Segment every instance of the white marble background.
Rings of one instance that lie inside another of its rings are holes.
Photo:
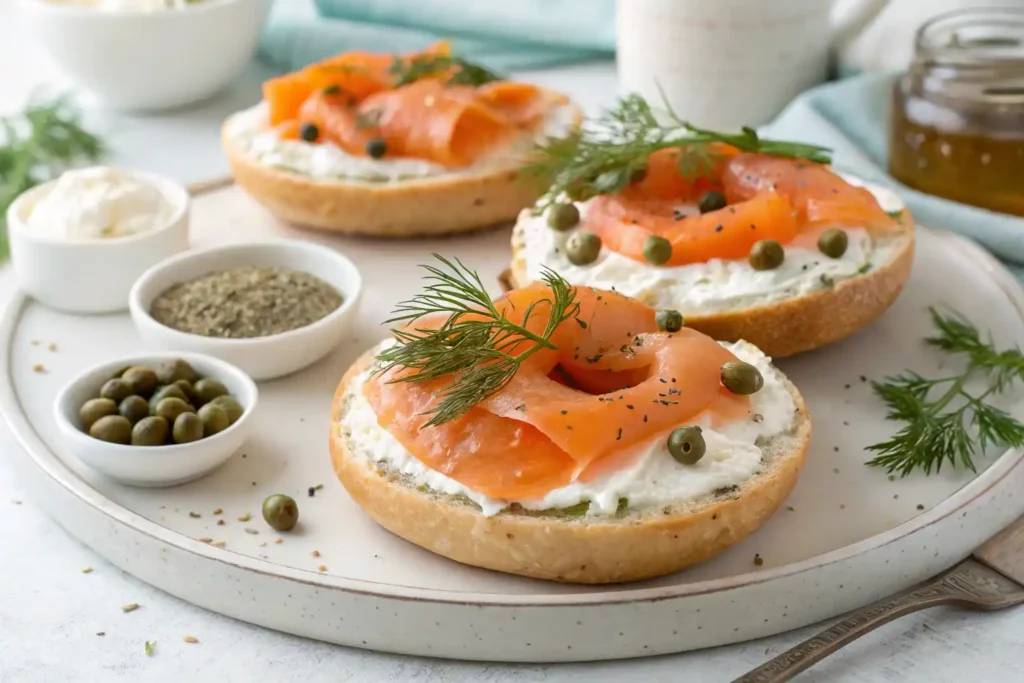
[[[288,683],[406,681],[429,683],[558,681],[582,678],[590,683],[705,681],[728,681],[815,632],[812,628],[760,641],[695,653],[614,663],[537,666],[482,665],[379,654],[314,642],[250,626],[194,607],[146,585],[110,565],[69,536],[20,493],[6,454],[16,447],[0,425],[0,683],[135,682],[179,683],[196,681]],[[938,608],[888,625],[798,678],[803,681],[960,683],[964,681],[1022,681],[1024,672],[1024,609],[986,615]],[[114,163],[166,173],[186,182],[221,175],[226,169],[217,146],[217,126],[225,113],[254,101],[261,72],[256,66],[230,91],[198,109],[163,116],[128,118],[93,112],[93,121],[113,143]],[[9,0],[0,0],[0,112],[15,111],[34,87],[58,80],[52,68],[19,30]],[[604,64],[530,75],[569,92],[591,109],[614,96],[614,70]],[[10,267],[0,267],[0,306],[5,305],[14,286]],[[125,615],[119,606],[135,601],[142,607]],[[153,657],[144,654],[144,641],[157,641]],[[190,646],[182,641],[187,633],[201,642]]]

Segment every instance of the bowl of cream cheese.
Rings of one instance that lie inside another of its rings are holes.
[[[99,166],[68,171],[54,180],[23,193],[9,208],[7,218],[12,265],[20,288],[48,307],[75,313],[108,313],[127,309],[129,292],[136,279],[157,262],[188,248],[190,198],[184,186],[155,175]]]

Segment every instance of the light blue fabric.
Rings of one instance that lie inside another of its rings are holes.
[[[1020,277],[1024,274],[1024,219],[939,198],[907,188],[887,175],[887,139],[890,97],[894,76],[873,74],[860,76],[814,88],[799,97],[770,124],[763,129],[766,136],[804,141],[832,147],[835,167],[861,177],[870,182],[889,187],[897,191],[905,201],[918,222],[924,225],[942,228],[973,238],[1002,260]]]
[[[452,38],[453,52],[498,71],[538,68],[611,57],[614,53],[614,0],[277,0],[259,49],[263,58],[284,70],[293,70],[337,53],[350,50],[401,52],[417,50],[441,38]]]

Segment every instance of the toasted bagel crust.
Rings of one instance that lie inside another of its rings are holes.
[[[686,315],[686,325],[721,341],[747,340],[772,357],[785,357],[824,346],[853,334],[882,314],[897,298],[909,276],[913,260],[914,234],[912,216],[905,209],[900,220],[906,231],[898,237],[901,242],[889,261],[860,276],[841,280],[833,286],[775,302],[719,312]],[[513,236],[511,269],[508,284],[514,288],[527,285],[526,265],[521,242]]]
[[[221,130],[222,144],[237,184],[278,218],[293,223],[319,229],[344,233],[396,238],[460,233],[514,220],[520,211],[534,203],[543,189],[540,183],[519,173],[521,160],[475,172],[466,172],[386,183],[349,180],[319,180],[260,164],[245,153],[230,137],[227,120]],[[582,122],[582,112],[574,110],[574,125]]]
[[[764,470],[731,491],[678,505],[629,509],[622,515],[608,518],[540,516],[506,512],[487,518],[477,507],[453,496],[418,490],[401,476],[382,467],[354,449],[343,424],[349,406],[347,386],[372,360],[372,351],[353,364],[340,383],[334,397],[330,449],[335,472],[350,495],[376,521],[391,532],[426,549],[462,563],[540,579],[593,584],[631,581],[662,576],[708,559],[752,533],[780,506],[795,484],[809,446],[811,427],[802,396],[787,382],[798,408],[794,432],[766,445]]]

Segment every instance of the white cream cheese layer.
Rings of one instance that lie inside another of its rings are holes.
[[[413,158],[387,157],[380,159],[351,155],[331,143],[315,144],[293,140],[282,140],[277,132],[268,128],[268,106],[264,101],[256,106],[233,115],[227,124],[227,135],[231,141],[259,164],[307,176],[317,180],[358,180],[372,182],[390,182],[443,175],[468,174],[514,162],[519,154],[547,138],[565,135],[572,128],[574,121],[574,109],[567,105],[553,108],[546,117],[544,123],[535,134],[525,134],[518,144],[503,150],[499,155],[482,159],[471,167],[453,171],[433,162]]]
[[[784,263],[774,270],[757,271],[745,260],[713,259],[707,262],[680,266],[655,266],[635,261],[606,248],[602,249],[596,261],[584,266],[573,265],[566,257],[564,245],[573,231],[557,232],[548,227],[546,215],[536,215],[525,209],[519,217],[513,239],[525,262],[527,278],[540,279],[544,267],[551,268],[571,283],[618,291],[654,307],[674,308],[685,315],[719,312],[779,301],[827,287],[840,280],[852,278],[888,261],[893,245],[878,243],[863,229],[848,229],[849,247],[839,259],[829,258],[816,249],[786,246]],[[875,195],[884,211],[895,211],[904,208],[901,200],[892,192],[876,186],[865,186]],[[583,219],[586,215],[587,206],[586,202],[577,204]],[[858,179],[846,177],[851,184],[864,185]]]
[[[350,442],[357,453],[408,477],[418,486],[425,486],[440,493],[464,496],[480,506],[484,515],[493,516],[514,502],[529,510],[545,510],[567,508],[589,501],[589,515],[608,515],[617,512],[620,499],[627,498],[629,507],[679,503],[698,499],[722,488],[739,484],[758,473],[762,463],[762,453],[757,444],[758,440],[789,432],[794,424],[796,406],[779,373],[760,350],[745,342],[724,345],[740,359],[757,366],[764,379],[763,389],[751,396],[751,410],[761,418],[733,422],[714,430],[701,423],[706,446],[706,455],[694,466],[683,465],[674,460],[667,449],[667,435],[659,435],[643,446],[630,466],[584,483],[576,482],[551,491],[543,499],[511,501],[491,499],[426,466],[405,449],[387,430],[378,425],[375,413],[361,390],[369,372],[359,375],[348,387],[350,406],[345,419],[336,427],[348,433]]]

